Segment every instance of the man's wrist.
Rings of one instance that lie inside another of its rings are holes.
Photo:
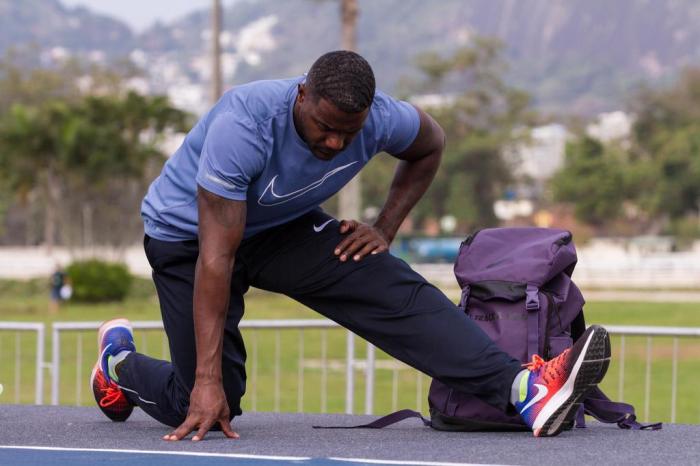
[[[222,375],[220,371],[210,370],[201,370],[197,369],[195,373],[195,382],[199,384],[222,383]]]
[[[389,221],[384,217],[380,216],[377,220],[373,226],[384,238],[389,245],[392,242],[396,234],[398,227],[393,227]]]

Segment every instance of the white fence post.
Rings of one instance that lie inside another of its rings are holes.
[[[371,415],[373,411],[374,377],[375,373],[375,346],[368,342],[367,345],[366,368],[365,404],[365,414]]]
[[[37,343],[36,366],[36,371],[35,404],[39,405],[43,404],[44,381],[45,347],[45,326],[41,322],[37,328]]]
[[[58,324],[54,323],[52,330],[52,357],[51,370],[52,374],[51,395],[51,405],[59,405],[59,391],[60,369],[60,334]]]
[[[43,396],[44,380],[43,373],[45,354],[44,338],[45,336],[45,327],[44,323],[28,322],[30,323],[20,322],[0,322],[0,330],[13,330],[17,332],[26,331],[31,331],[36,332],[36,349],[35,390],[35,404],[43,404]],[[15,364],[22,364],[20,361]],[[20,382],[17,380],[16,385]]]
[[[345,412],[347,414],[352,414],[354,405],[354,334],[347,330],[346,341],[346,389]]]

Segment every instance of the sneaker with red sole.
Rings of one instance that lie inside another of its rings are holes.
[[[126,397],[124,393],[115,382],[106,379],[98,363],[94,365],[91,376],[90,382],[93,393],[98,406],[105,415],[114,422],[121,422],[126,421],[133,411],[134,406]]]
[[[602,381],[610,362],[611,352],[608,332],[602,327],[594,325],[588,328],[573,346],[552,360],[546,362],[535,354],[531,363],[526,366],[531,371],[520,380],[520,401],[514,404],[517,410],[525,421],[532,429],[535,436],[540,437],[557,436],[574,418],[580,403],[588,392]]]
[[[90,383],[96,402],[103,413],[110,419],[116,422],[124,422],[131,414],[135,405],[129,401],[120,387],[109,375],[108,361],[110,357],[116,356],[122,351],[135,351],[135,346],[133,340],[133,332],[128,319],[115,319],[104,323],[98,329],[98,339],[99,357],[92,371]]]

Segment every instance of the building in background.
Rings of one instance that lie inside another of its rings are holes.
[[[586,127],[586,134],[590,137],[596,139],[605,144],[615,142],[619,142],[625,145],[629,144],[629,139],[634,121],[634,117],[622,111],[616,111],[612,112],[607,112],[599,114],[594,122],[590,124]]]
[[[504,194],[504,198],[497,201],[494,205],[494,212],[497,218],[503,221],[511,221],[520,217],[529,217],[535,213],[538,201],[542,198],[546,184],[564,165],[566,144],[570,135],[566,127],[560,124],[555,123],[533,128],[523,143],[505,153],[506,160],[512,165],[514,177],[517,181],[515,186]]]

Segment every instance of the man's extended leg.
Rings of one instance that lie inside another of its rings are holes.
[[[189,405],[189,397],[195,381],[196,354],[193,317],[193,295],[195,266],[198,255],[197,241],[165,242],[146,237],[144,244],[147,256],[153,269],[153,278],[158,294],[164,326],[169,342],[172,363],[155,359],[136,352],[130,353],[118,367],[118,384],[123,387],[128,398],[157,420],[171,426],[179,426],[185,419]],[[243,294],[248,290],[242,264],[236,264],[231,287],[231,295],[225,329],[222,359],[223,384],[232,417],[241,413],[240,400],[245,390],[245,349],[238,327],[244,309]]]
[[[486,335],[437,288],[428,283],[405,263],[387,253],[367,256],[360,261],[340,262],[332,252],[342,239],[337,222],[333,221],[318,233],[313,229],[327,222],[330,217],[320,212],[314,212],[292,222],[257,235],[239,252],[249,271],[251,285],[289,295],[361,336],[396,358],[453,387],[478,396],[493,405],[505,410],[509,402],[511,386],[516,375],[521,369],[521,363],[500,350]]]

